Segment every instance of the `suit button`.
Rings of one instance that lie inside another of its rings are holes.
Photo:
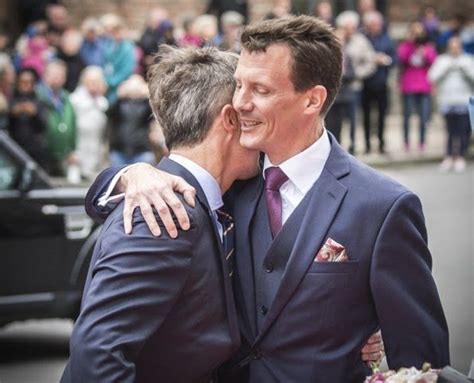
[[[268,311],[268,308],[264,305],[263,304],[260,308],[261,313],[264,315],[266,315]]]
[[[262,355],[261,354],[260,350],[258,349],[254,349],[253,353],[252,354],[252,359],[256,360],[260,359]]]
[[[267,273],[271,273],[273,270],[273,265],[272,263],[269,263],[265,264],[265,270]]]

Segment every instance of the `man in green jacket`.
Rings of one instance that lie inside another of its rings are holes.
[[[76,120],[74,110],[69,98],[69,93],[63,87],[66,77],[66,67],[64,63],[58,59],[47,64],[44,75],[44,81],[38,88],[38,95],[41,102],[44,106],[44,112],[42,117],[47,127],[47,138],[50,160],[50,165],[48,170],[51,175],[60,176],[64,176],[67,165],[77,162],[74,153],[76,146]]]

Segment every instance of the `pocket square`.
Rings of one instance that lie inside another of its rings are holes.
[[[344,262],[348,261],[348,257],[345,249],[342,245],[330,238],[328,238],[324,245],[319,251],[315,257],[313,262]]]

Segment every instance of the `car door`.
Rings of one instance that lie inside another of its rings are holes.
[[[40,311],[42,307],[54,305],[60,294],[64,294],[71,289],[70,276],[78,253],[85,239],[92,228],[92,222],[86,217],[83,207],[84,190],[63,188],[55,188],[47,181],[47,177],[38,177],[34,164],[29,157],[25,157],[4,138],[0,143],[0,317],[7,311],[20,313],[22,310],[31,312]],[[25,189],[24,184],[29,184],[30,188]],[[35,176],[35,180],[27,179]]]

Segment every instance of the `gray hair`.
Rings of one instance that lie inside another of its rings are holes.
[[[155,116],[162,128],[169,149],[182,146],[193,146],[203,141],[207,134],[214,120],[226,104],[230,104],[235,86],[233,75],[237,66],[238,56],[232,53],[220,51],[216,48],[199,48],[189,47],[181,49],[163,45],[156,57],[157,63],[150,67],[148,74],[151,107]]]
[[[349,10],[340,13],[336,18],[335,23],[337,27],[346,27],[349,23],[349,25],[353,25],[358,26],[360,22],[360,18],[357,12]]]

